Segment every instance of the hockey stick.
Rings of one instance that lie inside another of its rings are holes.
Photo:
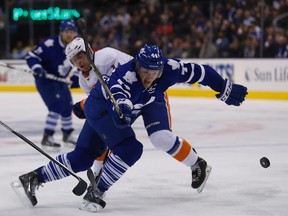
[[[81,178],[78,176],[72,171],[61,163],[56,160],[53,158],[48,154],[31,141],[21,134],[15,131],[7,125],[1,121],[0,120],[0,124],[8,130],[23,140],[39,152],[45,156],[56,164],[62,168],[79,181],[77,185],[75,186],[73,190],[72,190],[75,195],[80,196],[85,192],[87,187],[87,183]]]
[[[79,19],[77,20],[78,28],[79,32],[82,37],[84,41],[86,51],[86,55],[90,65],[104,89],[109,98],[113,105],[116,111],[121,119],[123,118],[123,114],[121,109],[120,109],[118,104],[111,92],[105,81],[103,79],[101,74],[94,63],[90,55],[89,49],[90,50],[87,40],[86,27],[85,21],[83,19]]]
[[[0,66],[8,68],[14,70],[22,71],[23,72],[30,73],[34,75],[36,75],[35,72],[34,72],[31,70],[20,68],[15,67],[9,64],[2,62],[0,62]],[[48,79],[56,81],[61,82],[68,84],[71,84],[71,81],[67,79],[60,77],[58,77],[52,74],[45,74],[45,78]]]

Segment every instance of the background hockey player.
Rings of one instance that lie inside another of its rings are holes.
[[[60,23],[59,29],[60,31],[59,35],[51,36],[39,44],[35,49],[28,53],[25,58],[29,67],[35,72],[35,84],[40,95],[48,109],[48,113],[45,124],[44,134],[41,143],[43,147],[50,150],[53,149],[58,149],[61,145],[55,141],[53,136],[59,119],[61,120],[61,126],[63,134],[62,140],[66,143],[76,145],[76,140],[72,133],[73,129],[72,122],[72,106],[73,104],[71,95],[68,84],[63,83],[44,78],[46,74],[51,74],[60,77],[64,77],[71,76],[70,72],[72,68],[67,59],[65,53],[65,46],[77,36],[77,30],[76,23],[72,20],[65,20]]]
[[[110,77],[106,77],[107,84],[123,113],[121,118],[98,81],[85,102],[85,114],[86,120],[79,136],[75,150],[67,154],[59,155],[57,159],[75,172],[86,170],[91,166],[95,158],[103,153],[107,147],[113,151],[108,156],[104,164],[102,172],[97,188],[87,194],[81,209],[97,212],[106,206],[102,196],[128,169],[138,161],[142,154],[142,145],[136,138],[131,125],[138,116],[142,115],[147,132],[152,142],[178,160],[190,167],[192,172],[192,188],[196,189],[201,192],[209,175],[211,168],[204,159],[200,158],[188,142],[172,133],[170,127],[168,107],[164,92],[175,83],[198,83],[208,86],[217,92],[216,97],[227,104],[238,106],[244,101],[247,94],[247,87],[231,83],[228,79],[224,80],[211,66],[191,63],[185,63],[176,59],[168,59],[163,57],[160,49],[156,46],[144,45],[135,58],[127,63],[116,68]],[[33,205],[37,203],[35,192],[36,187],[40,184],[68,176],[68,173],[63,170],[59,171],[55,164],[51,162],[46,165],[21,176],[20,179]]]

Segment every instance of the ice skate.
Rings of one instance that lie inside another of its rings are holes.
[[[90,169],[88,169],[87,172],[87,176],[90,182],[90,184],[87,189],[87,191],[83,198],[84,199],[88,199],[86,198],[90,195],[89,194],[93,189],[96,190],[98,183],[99,182],[102,171],[102,168],[100,171],[98,175]]]
[[[75,147],[77,142],[77,138],[74,136],[72,132],[70,133],[63,133],[63,139],[62,139],[65,145],[71,147]]]
[[[32,171],[32,172],[22,175],[19,177],[19,181],[10,182],[13,189],[19,198],[25,206],[34,206],[37,204],[37,200],[36,196],[35,191],[40,186],[38,178],[38,175],[36,171]]]
[[[192,188],[197,189],[197,193],[201,193],[205,186],[210,174],[212,167],[206,164],[208,163],[203,159],[199,157],[198,157],[197,161],[192,167],[191,165],[192,177],[192,185],[191,183]]]
[[[41,142],[41,143],[43,150],[50,151],[59,151],[61,146],[59,143],[55,142],[54,137],[52,135],[44,134],[43,138]]]
[[[102,193],[98,188],[97,190],[97,185],[100,179],[102,168],[100,171],[98,175],[90,169],[88,169],[87,172],[87,176],[90,182],[90,184],[88,188],[87,187],[87,191],[83,198],[83,202],[80,207],[81,210],[84,210],[92,212],[97,212],[104,208],[106,204],[103,200],[105,193]],[[93,196],[93,191],[96,191],[96,196],[98,196],[101,200],[96,199],[99,201],[99,204],[93,204],[93,201],[91,204],[91,199],[94,200]]]
[[[103,199],[104,193],[98,189],[95,190],[94,191],[92,186],[90,186],[89,188],[88,186],[87,192],[83,198],[83,202],[80,207],[79,209],[91,212],[98,212],[102,210],[106,206],[106,202]]]

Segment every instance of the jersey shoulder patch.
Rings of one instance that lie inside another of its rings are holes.
[[[174,70],[175,70],[180,68],[180,65],[178,61],[172,59],[168,59],[168,60],[167,64],[171,66],[173,71]]]
[[[45,41],[44,44],[46,47],[50,47],[54,45],[54,40],[53,39],[49,39]]]
[[[123,78],[124,80],[130,84],[134,83],[132,82],[137,82],[136,73],[134,72],[129,71],[127,72],[126,72]]]

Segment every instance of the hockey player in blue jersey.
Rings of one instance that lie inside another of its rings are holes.
[[[71,94],[68,85],[62,82],[58,82],[50,79],[46,79],[46,74],[51,74],[55,76],[64,78],[72,76],[70,73],[72,68],[67,59],[65,53],[65,46],[77,36],[77,30],[76,23],[72,20],[65,20],[60,23],[59,29],[60,31],[59,35],[51,36],[42,42],[33,50],[27,54],[25,58],[28,65],[34,72],[35,82],[38,91],[41,97],[48,109],[48,113],[45,124],[44,134],[41,143],[43,148],[47,150],[57,150],[61,145],[55,141],[53,136],[59,119],[61,120],[61,126],[63,134],[63,142],[75,146],[76,140],[72,133],[73,129],[72,120],[72,106],[73,104]]]
[[[124,116],[119,116],[99,81],[91,92],[84,105],[86,120],[79,136],[75,150],[65,155],[56,156],[58,160],[76,172],[86,170],[92,165],[95,158],[103,153],[108,146],[112,151],[107,157],[102,169],[102,173],[96,188],[86,193],[81,209],[94,212],[98,212],[107,205],[103,199],[103,194],[132,166],[139,160],[142,154],[142,144],[136,139],[135,134],[131,126],[135,119],[142,115],[147,132],[152,143],[186,165],[190,167],[192,174],[192,188],[196,189],[201,192],[209,176],[211,168],[203,158],[197,156],[196,152],[186,140],[175,135],[171,132],[169,113],[165,93],[168,88],[176,83],[198,83],[208,86],[216,92],[216,97],[229,105],[240,106],[247,94],[247,88],[241,85],[231,83],[228,79],[224,80],[211,66],[192,63],[185,63],[177,59],[168,59],[163,57],[160,49],[156,46],[143,45],[136,57],[127,63],[116,68],[110,77],[105,77],[109,89],[116,100]],[[36,206],[37,200],[35,194],[35,190],[40,184],[65,177],[69,174],[51,162],[46,165],[19,177],[32,204]]]

